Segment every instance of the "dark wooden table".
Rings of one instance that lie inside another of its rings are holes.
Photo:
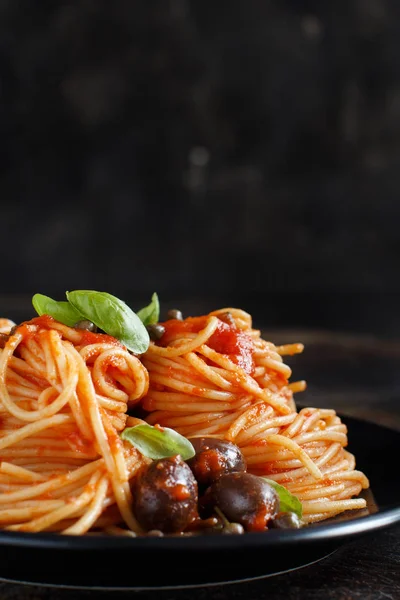
[[[28,600],[95,599],[108,597],[169,600],[207,600],[211,598],[218,600],[276,599],[289,600],[363,600],[400,599],[400,526],[395,526],[377,533],[373,533],[345,545],[328,557],[313,565],[285,574],[250,582],[203,588],[183,590],[110,594],[106,592],[90,591],[71,591],[10,584],[0,584],[0,600]],[[278,344],[290,341],[302,341],[307,346],[304,354],[288,360],[293,369],[293,380],[305,378],[308,382],[308,390],[296,398],[304,404],[334,408],[343,415],[355,416],[400,430],[400,343],[366,336],[344,335],[330,332],[277,331],[264,334]],[[351,431],[348,438],[351,444]]]

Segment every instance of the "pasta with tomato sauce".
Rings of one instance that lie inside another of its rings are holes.
[[[0,356],[0,526],[13,531],[47,531],[60,530],[68,534],[82,534],[103,522],[106,529],[123,520],[132,531],[138,530],[138,525],[132,510],[132,500],[129,482],[146,459],[132,446],[122,442],[118,434],[125,428],[128,403],[134,404],[147,392],[149,374],[139,359],[131,354],[113,337],[63,325],[48,316],[41,316],[23,324],[7,339]]]
[[[229,440],[239,446],[246,460],[249,472],[266,476],[284,486],[301,500],[303,507],[303,518],[306,523],[322,520],[346,510],[364,508],[367,502],[362,498],[353,498],[370,485],[365,475],[355,469],[355,457],[347,451],[347,429],[333,410],[313,408],[296,409],[293,394],[305,389],[305,381],[290,383],[291,369],[282,361],[282,356],[302,352],[302,344],[278,346],[261,338],[260,330],[253,329],[251,316],[243,310],[224,308],[203,317],[166,321],[163,325],[166,331],[159,341],[151,345],[142,360],[149,373],[150,387],[141,404],[150,413],[146,420],[152,424],[156,423],[173,428],[186,437],[205,435]]]
[[[355,457],[347,451],[347,429],[333,410],[313,408],[296,409],[294,394],[305,389],[304,381],[290,382],[291,370],[281,357],[303,351],[302,343],[279,346],[263,339],[259,330],[253,329],[251,316],[241,309],[224,308],[199,317],[182,318],[179,314],[160,323],[153,304],[138,312],[120,337],[115,324],[131,317],[125,304],[106,293],[90,292],[91,302],[106,302],[112,318],[101,316],[101,305],[89,305],[82,291],[83,303],[55,303],[46,297],[45,309],[35,307],[40,316],[18,325],[4,318],[0,322],[0,529],[30,532],[58,532],[69,535],[95,534],[140,535],[194,534],[205,531],[239,533],[246,531],[263,531],[288,521],[289,509],[282,511],[283,503],[293,507],[296,526],[326,519],[344,511],[364,508],[367,502],[358,494],[370,485],[366,476],[355,468]],[[257,502],[246,517],[231,511],[232,494],[252,497],[257,489]]]

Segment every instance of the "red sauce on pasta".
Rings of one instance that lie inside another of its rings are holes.
[[[18,332],[23,334],[25,340],[26,339],[32,336],[36,333],[37,327],[47,329],[53,329],[55,321],[51,316],[45,314],[34,318],[27,322],[21,324],[18,328]],[[83,329],[74,329],[81,333],[81,339],[79,343],[82,346],[104,343],[110,344],[121,347],[123,345],[114,337],[104,333],[96,333]]]
[[[101,333],[97,333],[91,332],[87,330],[83,330],[82,338],[81,341],[81,345],[102,344],[106,343],[121,347],[123,345],[115,338],[107,334]]]

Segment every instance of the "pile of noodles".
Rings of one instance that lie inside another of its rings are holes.
[[[130,481],[146,459],[131,445],[123,442],[118,434],[127,426],[127,404],[134,404],[147,392],[149,374],[139,359],[126,350],[115,338],[65,326],[45,315],[23,324],[8,339],[0,354],[0,527],[16,531],[61,531],[67,534],[82,534],[93,528],[113,532],[122,521],[130,531],[139,532],[140,528],[133,514]],[[7,332],[7,320],[1,320],[2,331]]]
[[[149,411],[148,422],[170,427],[189,438],[195,436],[213,436],[231,441],[239,446],[246,459],[249,472],[267,476],[286,487],[302,501],[303,517],[306,523],[322,520],[346,510],[364,508],[367,502],[362,498],[353,498],[370,485],[365,475],[355,468],[355,457],[345,449],[348,443],[346,427],[333,410],[313,408],[296,409],[292,394],[305,388],[304,381],[289,383],[291,369],[282,360],[283,355],[294,354],[303,351],[302,343],[277,347],[261,338],[260,331],[253,329],[251,316],[241,309],[225,308],[209,313],[202,328],[197,334],[190,331],[169,336],[167,348],[160,343],[153,343],[142,359],[149,373],[150,387],[141,404]],[[254,368],[252,373],[242,368],[229,355],[218,353],[209,343],[225,315],[229,315],[232,326],[250,338],[253,345]]]
[[[305,388],[304,382],[289,383],[291,372],[281,356],[303,351],[301,343],[278,347],[262,339],[258,330],[253,329],[250,315],[240,309],[226,308],[204,316],[201,330],[182,329],[150,345],[145,355],[135,356],[113,337],[68,327],[47,316],[39,317],[12,329],[0,351],[0,528],[18,531],[54,531],[78,535],[89,531],[133,535],[142,531],[132,511],[132,482],[139,469],[150,461],[130,444],[121,440],[120,433],[127,426],[138,422],[134,416],[137,406],[148,423],[172,428],[188,438],[205,435],[230,440],[241,448],[250,472],[267,476],[286,487],[302,501],[304,523],[322,520],[346,510],[365,508],[365,499],[355,497],[370,484],[364,474],[356,470],[354,456],[347,451],[347,429],[333,410],[312,408],[297,410],[292,394]],[[232,332],[239,332],[252,356],[252,369],[229,354],[215,349],[211,340],[228,313]],[[1,318],[0,333],[9,333],[13,323]]]

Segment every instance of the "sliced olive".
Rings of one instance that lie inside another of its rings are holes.
[[[201,508],[207,513],[217,506],[229,521],[239,523],[248,531],[261,531],[267,529],[270,522],[277,515],[279,508],[279,498],[276,492],[263,478],[244,472],[235,472],[221,475],[206,491],[201,500]]]
[[[181,311],[177,309],[170,309],[167,313],[168,320],[169,319],[183,320],[183,316]]]
[[[80,329],[87,330],[91,332],[95,332],[97,331],[97,327],[94,323],[89,320],[82,320],[75,323],[74,327]]]
[[[147,326],[147,330],[150,336],[150,338],[154,341],[158,340],[164,335],[165,331],[165,327],[158,323],[156,324],[151,324]]]
[[[301,528],[302,524],[300,519],[296,513],[292,512],[283,512],[278,514],[273,520],[271,524],[274,528],[287,529],[294,529]]]
[[[179,455],[167,458],[156,460],[142,470],[137,479],[133,490],[134,502],[134,512],[141,526],[147,530],[158,530],[164,533],[174,533],[184,531],[198,516],[197,506],[198,500],[198,490],[197,483],[191,470]]]
[[[239,447],[228,441],[210,437],[195,437],[190,440],[196,452],[195,456],[187,461],[199,484],[208,486],[218,479],[222,474],[227,473],[246,470],[246,461]]]

